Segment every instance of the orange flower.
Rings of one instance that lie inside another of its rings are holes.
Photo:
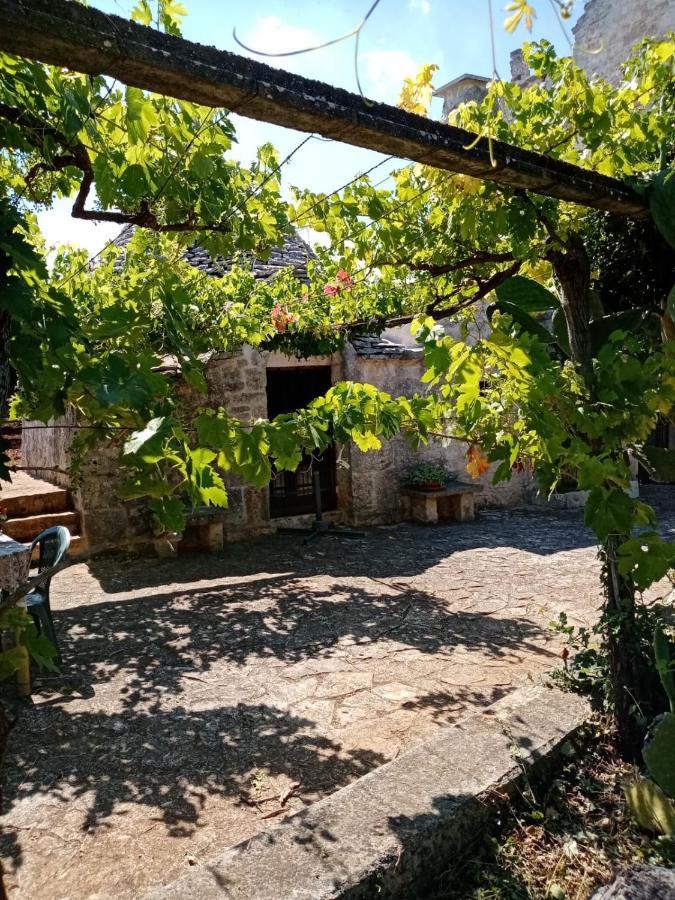
[[[474,479],[478,478],[487,471],[489,467],[489,463],[487,459],[480,449],[476,445],[471,445],[466,454],[467,458],[466,471]]]
[[[279,333],[285,333],[289,324],[297,320],[297,316],[290,313],[284,305],[277,303],[272,310],[271,316],[273,325]]]

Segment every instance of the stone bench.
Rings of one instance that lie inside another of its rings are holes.
[[[461,522],[473,520],[475,516],[474,495],[483,492],[483,486],[479,484],[471,484],[459,482],[448,482],[443,488],[436,490],[418,490],[414,488],[402,488],[403,507],[406,518],[410,518],[414,521],[432,525],[443,520],[452,520]]]
[[[197,549],[209,552],[219,552],[223,550],[224,542],[224,509],[213,507],[201,506],[199,507],[186,509],[186,529],[190,528],[190,540],[185,543],[192,549]],[[163,535],[155,539],[154,548],[156,555],[160,557],[171,557],[176,555],[178,543],[183,542],[183,534],[170,536]]]

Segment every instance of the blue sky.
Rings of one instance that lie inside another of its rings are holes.
[[[361,79],[365,94],[375,100],[395,102],[404,77],[414,73],[422,63],[435,63],[440,67],[435,80],[437,87],[466,72],[490,76],[492,67],[487,0],[382,0],[362,33],[359,60]],[[238,36],[251,47],[272,53],[293,50],[326,41],[354,28],[370,4],[369,0],[258,0],[254,3],[229,3],[224,0],[182,0],[189,13],[182,28],[185,38],[248,55],[235,44],[231,31],[236,27]],[[332,142],[310,141],[283,169],[284,183],[330,192],[383,157],[373,152]],[[533,0],[538,16],[531,35],[521,26],[512,36],[503,30],[505,0],[493,0],[497,65],[501,77],[508,78],[510,53],[527,39],[545,37],[553,42],[561,54],[570,49],[548,0]],[[263,60],[271,64],[354,91],[353,40],[301,56]],[[48,243],[71,241],[94,252],[117,232],[118,227],[71,220],[69,203],[60,200],[52,210],[41,213],[39,219]],[[233,155],[248,163],[259,144],[270,141],[278,148],[282,158],[304,137],[297,132],[235,116],[238,144]],[[94,0],[91,4],[109,13],[128,16],[133,0]],[[569,31],[583,9],[584,0],[577,0],[575,13],[567,25]],[[440,116],[440,100],[435,100],[430,114]],[[377,172],[377,178],[386,173],[390,164]]]

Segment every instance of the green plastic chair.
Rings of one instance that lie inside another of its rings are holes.
[[[51,612],[50,603],[50,590],[51,576],[46,581],[26,595],[24,601],[27,612],[31,614],[39,633],[47,637],[56,649],[55,662],[60,666],[62,661]],[[62,561],[70,545],[71,536],[67,528],[63,526],[55,526],[45,530],[35,538],[31,545],[31,557],[35,546],[39,547],[38,574],[54,568]]]

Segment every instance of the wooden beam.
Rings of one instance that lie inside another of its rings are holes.
[[[499,142],[492,143],[497,166],[491,166],[486,139],[470,150],[475,134],[380,103],[371,103],[358,95],[227,52],[171,36],[69,0],[0,0],[0,50],[81,72],[113,76],[125,84],[213,107],[224,107],[247,117],[314,134],[453,172],[464,174],[622,215],[641,217],[648,213],[643,198],[617,180]]]

